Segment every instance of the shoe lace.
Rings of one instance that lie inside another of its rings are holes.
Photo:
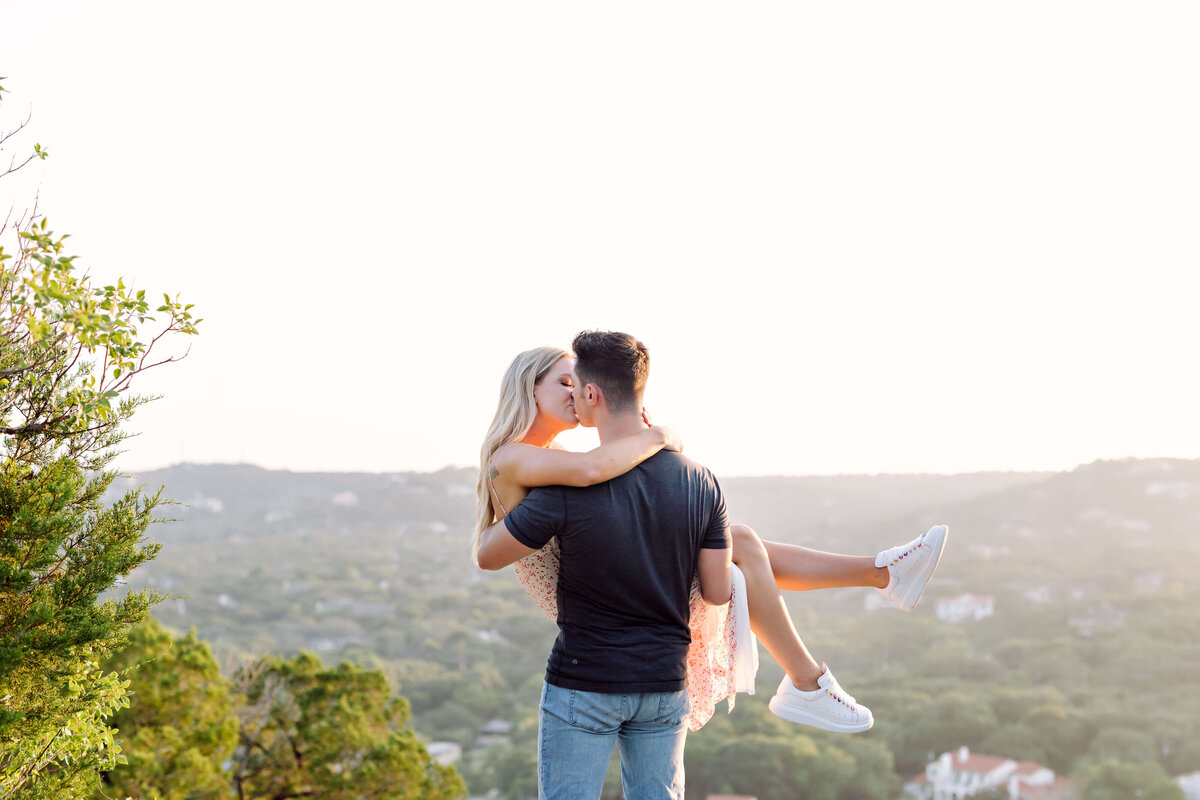
[[[856,711],[856,699],[847,693],[835,680],[827,690],[830,695],[837,701],[848,707],[852,711]]]
[[[896,555],[889,563],[893,565],[918,550],[924,548],[924,534],[919,539],[915,540],[912,546]]]

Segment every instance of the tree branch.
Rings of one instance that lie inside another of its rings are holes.
[[[0,136],[0,146],[2,146],[6,141],[26,127],[31,120],[32,113],[31,109],[25,121],[21,123],[15,128],[7,133]]]
[[[69,417],[69,414],[63,414],[55,418],[41,422],[28,424],[18,427],[0,427],[0,434],[13,435],[24,435],[41,432],[61,422]]]

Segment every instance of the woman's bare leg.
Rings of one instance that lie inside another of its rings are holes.
[[[763,542],[752,529],[743,525],[732,525],[731,530],[733,545],[733,559],[745,576],[747,587],[747,602],[752,630],[775,660],[783,667],[797,688],[804,691],[812,691],[819,688],[817,681],[823,670],[810,654],[795,629],[782,597],[776,575],[772,572],[772,561]]]
[[[875,556],[853,556],[830,553],[793,545],[764,541],[773,574],[780,589],[791,591],[803,591],[827,588],[850,587],[868,587],[883,588],[888,585],[889,573],[886,567],[876,567]],[[734,536],[734,558],[736,562],[738,537]]]
[[[940,524],[910,543],[882,552],[876,557],[847,556],[776,543],[764,543],[752,529],[743,525],[732,525],[732,558],[745,577],[751,629],[787,674],[769,705],[773,714],[790,721],[837,732],[858,733],[873,726],[871,711],[859,705],[810,654],[793,625],[781,595],[781,587],[796,590],[858,586],[877,587],[905,611],[913,610],[939,561],[949,528]],[[888,567],[875,567],[876,558],[885,562]]]

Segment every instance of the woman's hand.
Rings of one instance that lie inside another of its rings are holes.
[[[662,449],[682,453],[683,451],[683,443],[681,438],[671,429],[664,426],[651,426],[651,429],[660,432],[663,436],[665,441]]]
[[[672,430],[664,426],[656,426],[651,422],[649,414],[644,406],[642,409],[642,416],[643,422],[653,430],[660,432],[663,436],[664,440],[664,444],[662,449],[682,453],[683,451],[683,443],[681,438]]]

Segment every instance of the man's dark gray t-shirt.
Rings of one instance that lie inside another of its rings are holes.
[[[548,660],[546,681],[558,687],[604,693],[641,693],[678,691],[686,686],[686,655],[689,644],[689,596],[701,548],[727,549],[728,524],[723,494],[709,470],[674,452],[661,451],[620,477],[589,487],[536,487],[504,520],[512,536],[528,547],[539,548],[558,535],[562,554],[558,586],[558,636]]]

